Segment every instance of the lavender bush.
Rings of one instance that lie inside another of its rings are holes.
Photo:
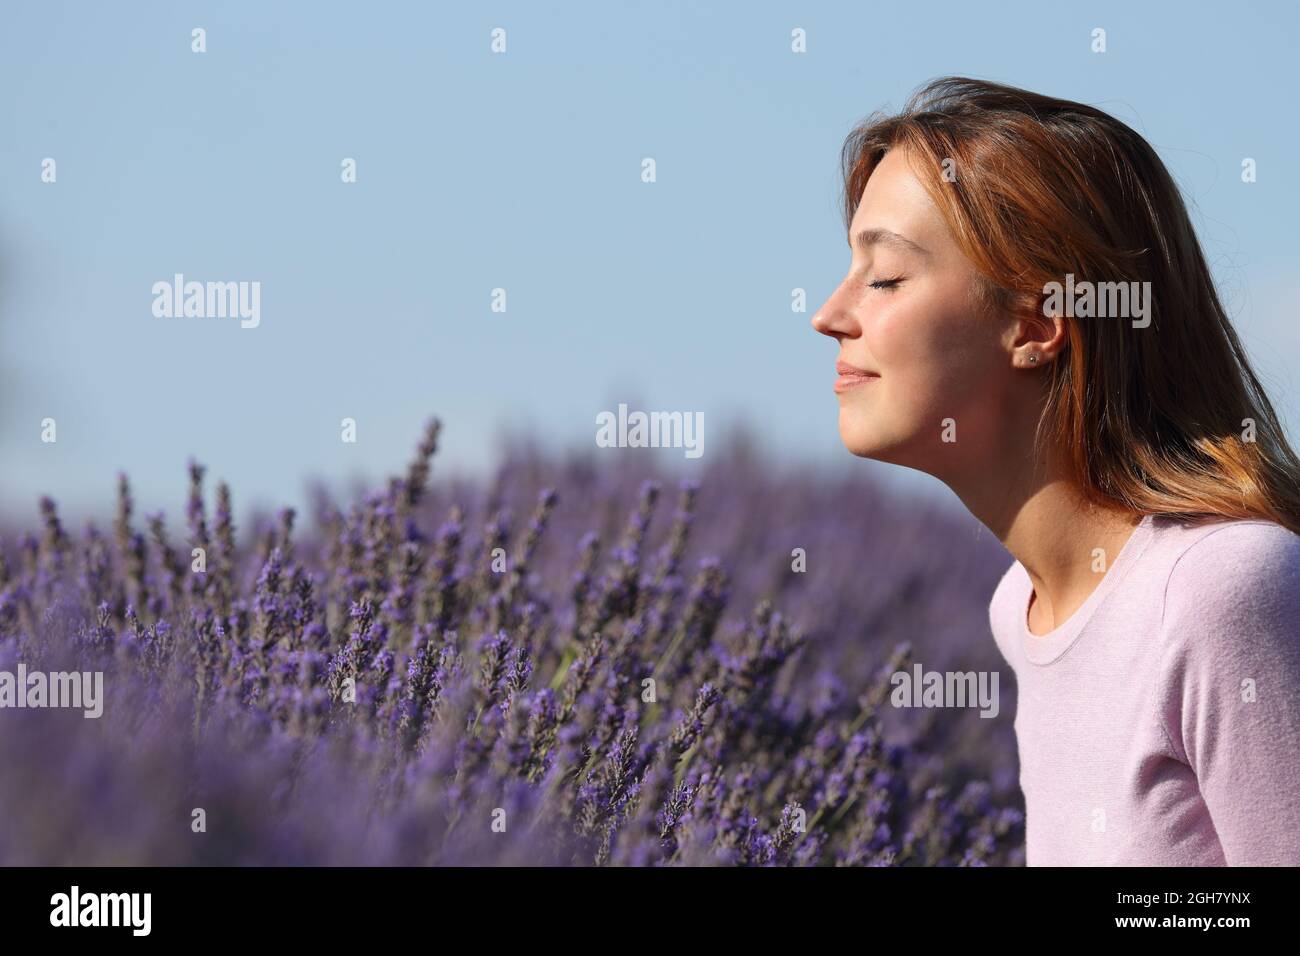
[[[928,668],[997,668],[984,608],[1007,558],[993,540],[934,507],[902,507],[869,482],[779,472],[736,438],[696,484],[669,485],[641,458],[555,460],[528,448],[512,454],[488,484],[429,481],[440,426],[431,423],[406,474],[344,508],[319,491],[308,531],[299,534],[292,510],[237,535],[229,487],[219,483],[209,512],[202,467],[192,463],[184,534],[155,514],[140,522],[124,475],[111,532],[90,525],[78,540],[65,531],[52,500],[41,501],[42,529],[0,549],[0,669],[104,671],[105,703],[97,721],[70,710],[0,710],[0,862],[8,864],[251,864],[998,865],[1024,862],[1013,740],[1008,720],[981,720],[972,712],[896,710],[888,705],[888,675],[917,657]],[[807,572],[791,570],[793,548],[807,553]],[[193,571],[193,548],[202,548],[207,569]]]

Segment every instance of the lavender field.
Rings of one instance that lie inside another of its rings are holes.
[[[189,506],[182,522],[139,510],[122,475],[114,524],[69,531],[47,498],[32,531],[0,541],[0,670],[104,671],[102,717],[65,709],[3,709],[0,721],[0,864],[117,865],[551,864],[608,865],[1023,865],[1023,831],[1010,698],[994,720],[970,710],[898,710],[889,704],[889,674],[918,660],[928,669],[997,670],[1003,665],[987,629],[987,600],[1011,558],[974,520],[886,493],[865,479],[828,478],[760,458],[738,440],[712,453],[697,485],[660,476],[650,455],[556,456],[517,450],[483,485],[436,478],[437,423],[433,422],[406,473],[350,503],[319,494],[311,513],[234,527],[232,491],[191,463]]]

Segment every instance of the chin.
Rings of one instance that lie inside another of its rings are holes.
[[[855,425],[851,423],[841,422],[839,431],[841,439],[846,449],[855,456],[863,458],[875,458],[885,450],[885,444],[870,426]]]
[[[905,442],[901,442],[883,432],[877,422],[857,420],[841,412],[839,431],[842,442],[847,450],[857,457],[895,464],[904,464],[901,458],[905,457]]]

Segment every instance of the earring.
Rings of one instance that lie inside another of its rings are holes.
[[[1038,359],[1039,358],[1035,355],[1030,355],[1029,358],[1030,363],[1036,363]]]

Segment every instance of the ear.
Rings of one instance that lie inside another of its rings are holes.
[[[1046,295],[1022,297],[1020,310],[1013,321],[1014,330],[1008,343],[1012,363],[1017,367],[1030,368],[1041,368],[1053,361],[1062,353],[1068,341],[1067,319],[1062,315],[1058,304],[1053,304]]]

